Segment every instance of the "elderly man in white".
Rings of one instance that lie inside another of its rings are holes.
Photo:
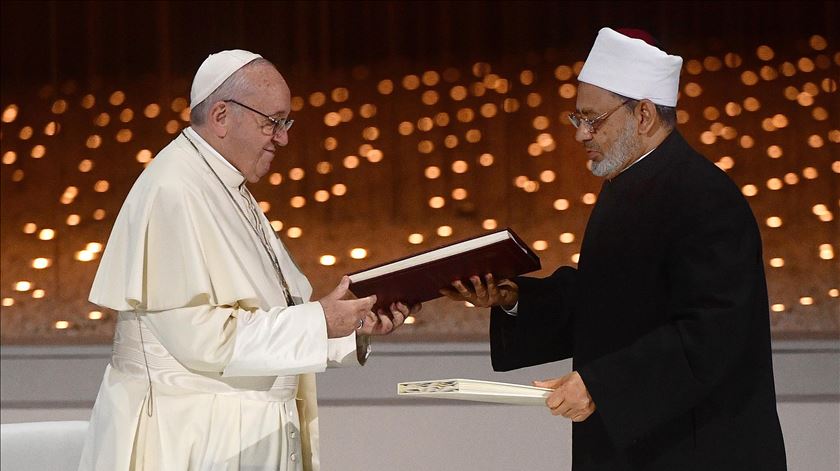
[[[348,292],[349,280],[345,276],[331,294],[310,302],[311,286],[290,257],[244,183],[257,181],[267,173],[277,149],[288,143],[290,91],[283,77],[271,63],[251,51],[231,50],[208,56],[197,72],[191,89],[192,125],[165,147],[136,181],[116,221],[92,287],[91,302],[119,311],[111,362],[107,367],[93,413],[79,470],[139,470],[318,469],[318,430],[314,375],[330,365],[363,364],[370,352],[368,336],[389,334],[417,307],[396,303],[374,313],[375,296],[355,300]]]

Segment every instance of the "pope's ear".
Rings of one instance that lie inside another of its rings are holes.
[[[223,138],[227,134],[229,125],[231,120],[230,109],[224,101],[216,101],[210,109],[208,114],[207,125],[217,137]]]

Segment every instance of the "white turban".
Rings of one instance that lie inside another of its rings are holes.
[[[189,106],[194,107],[203,101],[211,94],[228,78],[234,73],[241,68],[254,60],[263,57],[258,54],[243,50],[228,50],[209,55],[201,65],[196,73],[192,84],[190,98],[191,102]]]
[[[619,33],[609,28],[602,28],[599,33],[578,78],[580,82],[588,83],[632,99],[647,99],[656,104],[672,107],[676,106],[679,89],[679,79],[682,63],[682,57],[670,55],[640,39],[635,39]]]

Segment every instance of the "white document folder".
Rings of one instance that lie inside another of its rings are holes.
[[[516,384],[467,379],[443,379],[441,380],[433,380],[402,382],[397,384],[397,392],[398,396],[415,397],[422,397],[463,400],[521,405],[532,405],[545,406],[545,400],[552,391],[551,389]]]

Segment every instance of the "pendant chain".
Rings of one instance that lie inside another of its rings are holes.
[[[270,260],[275,271],[288,306],[294,305],[294,301],[291,295],[290,290],[284,276],[283,276],[277,256],[270,244],[263,227],[260,221],[259,214],[253,202],[253,198],[244,183],[240,187],[240,195],[245,199],[253,219],[249,218],[245,211],[236,201],[232,193],[224,183],[192,140],[182,131],[182,135],[187,139],[222,186],[233,204],[248,224],[257,237]]]

